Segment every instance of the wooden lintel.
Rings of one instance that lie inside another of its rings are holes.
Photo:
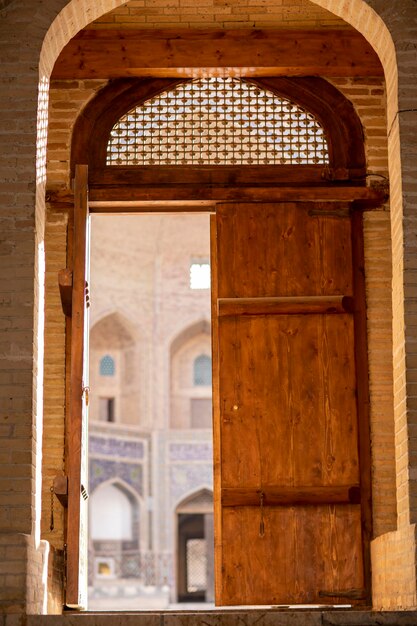
[[[347,185],[309,186],[289,186],[267,185],[258,186],[232,185],[225,187],[210,185],[185,184],[171,185],[137,185],[123,186],[101,185],[92,183],[90,187],[89,199],[92,207],[101,202],[113,202],[120,205],[125,201],[129,202],[132,210],[132,202],[156,201],[161,202],[199,200],[218,202],[239,201],[281,202],[285,201],[316,202],[360,202],[363,209],[381,207],[386,200],[386,195],[376,190],[367,187]]]
[[[117,214],[131,213],[134,212],[147,214],[158,213],[166,214],[175,213],[215,213],[215,202],[211,201],[171,201],[162,203],[158,201],[129,201],[121,202],[107,201],[97,202],[93,201],[89,203],[90,213]]]
[[[71,317],[72,311],[72,293],[73,281],[72,270],[66,268],[59,271],[58,276],[58,281],[60,293],[62,308],[64,313],[67,317]]]
[[[360,504],[360,487],[357,485],[348,485],[346,486],[290,487],[281,487],[273,486],[260,489],[228,488],[221,488],[221,495],[222,505],[227,507],[244,506],[260,506],[262,497],[262,505],[269,506],[307,505],[328,504],[334,503],[341,504]]]
[[[217,202],[244,201],[280,202],[284,201],[353,203],[353,210],[367,210],[382,209],[388,198],[387,194],[384,190],[349,184],[340,184],[293,186],[267,184],[258,186],[241,184],[222,185],[199,183],[185,184],[153,184],[146,185],[136,184],[104,184],[93,182],[90,187],[89,204],[92,213],[113,212],[161,211],[182,210],[186,212],[206,211],[211,212]],[[55,193],[51,192],[50,201],[55,203],[55,199],[68,206],[73,206],[72,194],[63,192]]]
[[[361,34],[351,29],[277,30],[242,29],[221,31],[212,30],[137,30],[91,29],[82,31],[68,43],[59,56],[51,76],[56,79],[118,78],[123,77],[192,77],[223,75],[255,77],[275,76],[383,76],[383,68],[376,53]]]
[[[62,505],[66,508],[68,504],[68,477],[64,475],[58,475],[54,478],[53,485],[53,491],[56,496]]]
[[[218,299],[218,317],[234,316],[267,315],[310,314],[346,313],[353,311],[353,298],[348,296],[312,296],[308,297],[269,297],[247,298],[224,298]]]
[[[346,181],[354,181],[358,184],[365,185],[365,170],[358,169],[333,168],[323,164],[317,165],[184,165],[171,164],[173,165],[139,166],[114,166],[97,167],[90,170],[89,185],[99,184],[114,185],[176,185],[180,184],[217,185],[249,185],[284,184],[288,186],[294,183],[298,185],[307,184],[322,184],[327,181],[333,184],[346,183]]]

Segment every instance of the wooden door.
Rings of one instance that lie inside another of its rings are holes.
[[[67,560],[66,577],[66,603],[67,607],[83,609],[87,608],[88,573],[87,568],[88,544],[87,501],[88,475],[88,442],[88,398],[89,394],[88,379],[88,347],[89,343],[88,314],[89,298],[88,291],[89,269],[89,226],[90,222],[88,212],[88,173],[86,165],[76,165],[74,188],[74,227],[72,272],[73,280],[71,324],[71,354],[69,404],[69,414],[67,424],[68,470]]]
[[[242,204],[218,205],[212,224],[215,490],[216,575],[216,601],[218,605],[321,603],[365,603],[369,593],[368,559],[370,523],[369,439],[366,410],[367,402],[366,357],[360,215],[354,218],[354,236],[349,207],[300,203]]]

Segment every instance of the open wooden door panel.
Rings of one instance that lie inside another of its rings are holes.
[[[214,403],[216,537],[216,601],[218,605],[324,603],[365,604],[369,593],[368,553],[370,508],[369,465],[363,457],[365,429],[358,422],[358,391],[357,312],[364,307],[362,290],[355,288],[355,259],[352,253],[352,222],[349,207],[300,203],[240,204],[219,205],[212,230],[213,292],[217,305],[213,310],[214,393],[218,396]]]
[[[88,169],[86,165],[77,165],[75,170],[74,191],[74,237],[72,270],[73,274],[71,331],[71,355],[69,413],[67,422],[68,472],[67,560],[66,577],[66,597],[65,602],[68,607],[82,609],[87,608],[87,562],[88,548],[87,501],[88,495],[87,458],[88,446],[87,442],[88,428],[87,418],[89,389],[88,384],[88,316],[89,296],[88,292],[89,268],[89,226],[88,203]]]

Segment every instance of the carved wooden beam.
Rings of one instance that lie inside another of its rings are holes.
[[[151,76],[158,77],[193,77],[223,75],[250,76],[383,76],[383,70],[377,54],[361,34],[350,29],[330,30],[212,30],[124,30],[105,29],[101,30],[83,30],[67,44],[58,58],[51,76],[56,79],[71,79],[137,77]]]
[[[168,203],[172,201],[210,201],[215,202],[240,201],[283,202],[287,201],[320,202],[352,202],[356,201],[368,209],[380,208],[386,200],[386,195],[367,187],[351,186],[305,187],[272,185],[268,186],[239,186],[231,185],[227,187],[188,185],[163,185],[159,187],[142,185],[115,188],[108,185],[100,185],[92,184],[89,193],[89,206],[91,212],[112,212],[116,209],[127,212],[145,208],[147,203]],[[208,202],[207,211],[212,212],[212,205]]]

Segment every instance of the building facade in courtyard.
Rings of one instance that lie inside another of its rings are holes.
[[[95,216],[92,221],[91,276],[89,461],[90,523],[89,559],[90,606],[98,608],[133,608],[166,607],[169,601],[213,601],[212,463],[211,364],[209,246],[209,224],[207,215],[180,215]]]

